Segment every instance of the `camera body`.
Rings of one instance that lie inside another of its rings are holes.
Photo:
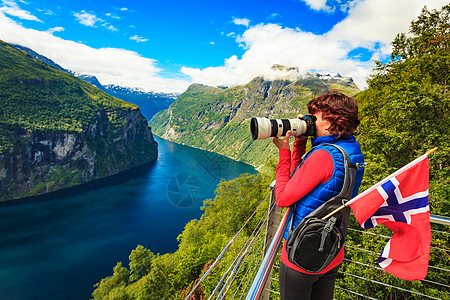
[[[306,115],[299,119],[276,119],[260,118],[252,117],[250,127],[253,140],[262,139],[272,137],[285,136],[287,131],[290,129],[292,136],[298,136],[302,135],[307,136],[314,136],[316,131],[315,123],[316,117],[312,115]]]

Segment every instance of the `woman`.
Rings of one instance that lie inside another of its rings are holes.
[[[289,142],[290,132],[287,132],[285,139],[273,138],[273,142],[279,149],[279,161],[276,171],[276,201],[278,206],[287,207],[297,203],[294,215],[294,229],[303,218],[322,204],[340,192],[344,175],[343,156],[335,147],[323,144],[337,144],[346,150],[353,164],[363,163],[363,156],[359,145],[354,137],[354,133],[360,122],[358,118],[358,108],[355,100],[337,91],[331,91],[310,101],[307,106],[309,113],[316,117],[316,135],[311,139],[312,147],[316,147],[302,162],[302,157],[305,152],[307,137],[303,136],[296,137],[291,157]],[[322,271],[318,273],[309,273],[299,268],[288,260],[285,241],[282,249],[279,275],[281,299],[316,299],[320,300],[333,299],[334,285],[339,267],[344,257],[344,249],[343,247],[335,259]],[[356,196],[362,180],[363,172],[362,168],[357,171],[355,184],[352,197]],[[291,173],[299,164],[300,166],[291,177]],[[288,228],[283,238],[287,239]]]

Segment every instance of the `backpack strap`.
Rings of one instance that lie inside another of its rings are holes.
[[[356,170],[360,167],[352,163],[347,152],[341,146],[334,144],[322,144],[324,145],[333,146],[340,151],[344,158],[344,167],[345,171],[343,187],[338,195],[332,198],[338,198],[342,199],[342,204],[350,200],[354,187],[356,176]]]

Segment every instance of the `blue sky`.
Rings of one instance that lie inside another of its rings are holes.
[[[447,2],[439,0],[352,0],[321,0],[233,1],[135,1],[104,1],[0,0],[0,39],[28,47],[52,59],[63,67],[79,72],[97,76],[101,83],[137,87],[155,91],[182,92],[193,82],[211,85],[226,85],[245,84],[258,75],[271,79],[284,76],[296,76],[310,70],[336,73],[353,78],[360,88],[366,88],[365,79],[373,69],[373,59],[385,59],[390,53],[390,43],[397,33],[406,32],[410,23],[420,12],[424,4],[431,8],[439,9]],[[275,63],[297,68],[296,74],[279,74],[270,68]]]

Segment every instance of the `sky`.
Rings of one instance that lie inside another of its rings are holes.
[[[171,0],[160,1],[124,0],[82,0],[72,1],[38,0],[0,0],[0,40],[27,47],[51,59],[62,67],[78,73],[93,75],[104,85],[113,84],[159,92],[184,92],[191,83],[199,83],[212,86],[224,85],[230,86],[248,83],[258,75],[270,80],[303,74],[308,71],[338,74],[353,79],[360,89],[368,88],[366,80],[373,70],[375,60],[388,60],[391,50],[391,43],[397,34],[408,31],[411,21],[417,17],[425,5],[430,9],[440,9],[449,1],[439,0],[240,0],[191,1]],[[272,66],[277,64],[296,69],[289,71],[274,70]]]

